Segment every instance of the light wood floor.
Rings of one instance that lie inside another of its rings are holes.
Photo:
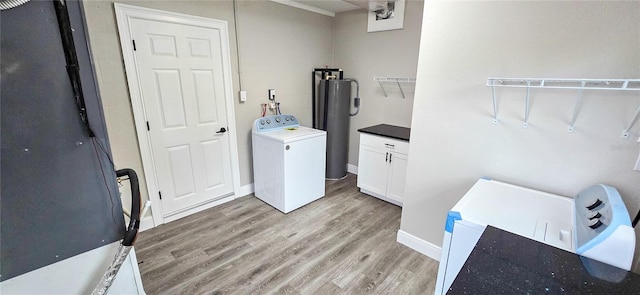
[[[152,229],[140,234],[135,247],[145,291],[149,294],[433,294],[438,262],[396,242],[396,236],[400,222],[401,208],[358,192],[356,185],[356,176],[350,173],[345,180],[327,182],[326,197],[288,214],[284,214],[251,195]]]

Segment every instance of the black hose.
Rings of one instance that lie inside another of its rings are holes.
[[[129,180],[130,184],[131,192],[131,210],[130,221],[122,243],[125,246],[132,246],[137,236],[138,231],[140,222],[140,215],[141,199],[137,174],[134,170],[128,168],[116,170],[116,176],[119,177],[127,176]]]
[[[65,56],[67,72],[71,82],[80,117],[90,137],[95,137],[95,134],[92,130],[89,123],[87,112],[81,84],[79,65],[74,43],[73,38],[71,24],[65,0],[54,0],[53,2],[56,13]]]

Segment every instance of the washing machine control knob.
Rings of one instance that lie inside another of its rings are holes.
[[[586,207],[588,210],[592,210],[599,206],[603,203],[599,198],[596,198],[595,200],[587,204]]]
[[[602,216],[599,212],[595,211],[597,212],[592,212],[587,218],[590,220],[597,218],[603,217]]]
[[[281,118],[280,117],[276,117],[275,120],[275,121],[279,123],[281,120]]]
[[[588,226],[593,229],[597,229],[599,227],[603,225],[603,224],[597,217],[596,219],[592,219],[589,223]]]
[[[265,124],[265,121],[264,120],[260,120],[260,124],[263,125]]]
[[[267,119],[266,122],[267,124],[271,124],[271,120],[269,119]]]
[[[290,120],[290,117],[285,117],[285,120],[288,121]]]

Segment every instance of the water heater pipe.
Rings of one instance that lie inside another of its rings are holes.
[[[328,80],[332,78],[334,79],[336,78],[333,72],[339,72],[337,79],[342,80],[343,78],[343,70],[338,68],[315,68],[312,72],[312,125],[315,125],[316,119],[316,87],[317,85],[316,80],[316,76],[319,71],[322,75],[322,79]],[[322,128],[319,126],[311,126],[314,128]]]
[[[356,84],[356,95],[354,98],[354,107],[356,108],[355,113],[351,113],[350,111],[350,116],[354,116],[358,114],[359,112],[360,103],[359,90],[359,84],[357,80],[352,78],[348,78],[343,80],[348,81],[349,81]]]

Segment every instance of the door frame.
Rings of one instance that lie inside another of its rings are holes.
[[[122,4],[114,2],[117,24],[129,91],[144,174],[151,204],[154,227],[159,225],[235,199],[240,191],[240,178],[237,136],[235,120],[234,102],[228,28],[227,21],[213,19],[173,12]],[[227,110],[228,130],[232,175],[233,191],[232,195],[216,200],[165,218],[160,198],[155,192],[159,192],[158,184],[151,146],[151,139],[147,130],[147,118],[141,93],[140,82],[133,49],[130,19],[139,19],[210,28],[220,30],[223,72],[224,72],[225,102]]]

